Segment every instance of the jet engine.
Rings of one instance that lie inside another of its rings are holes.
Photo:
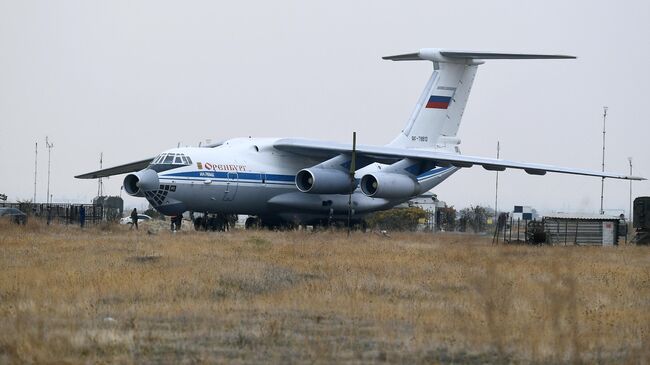
[[[356,186],[351,185],[350,176],[345,172],[340,170],[324,168],[311,168],[309,169],[304,169],[298,172],[295,181],[297,187],[300,191],[305,193],[326,194],[349,194]]]
[[[379,173],[375,173],[367,174],[363,176],[360,183],[362,192],[368,197],[381,198],[406,198],[419,194],[419,183],[415,180],[407,175],[394,173],[381,172]]]
[[[145,169],[134,173],[128,174],[124,179],[123,183],[124,189],[129,195],[139,197],[144,197],[144,191],[153,190],[158,189],[159,185],[159,181],[157,172],[153,170],[149,169]]]

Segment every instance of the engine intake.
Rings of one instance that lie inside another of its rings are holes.
[[[309,169],[304,169],[298,172],[295,181],[298,190],[305,193],[324,194],[348,194],[357,187],[350,183],[350,178],[348,174],[340,170],[321,168],[313,168]]]
[[[417,195],[419,191],[419,183],[407,175],[392,173],[375,173],[364,175],[361,180],[361,191],[367,196],[377,198],[406,198]]]
[[[124,189],[129,195],[139,197],[144,197],[144,192],[150,190],[155,190],[159,188],[159,183],[158,174],[154,171],[149,169],[145,169],[134,173],[128,174],[124,179],[123,183]]]

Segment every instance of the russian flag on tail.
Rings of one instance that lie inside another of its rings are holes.
[[[426,105],[426,108],[445,109],[447,109],[451,100],[451,98],[452,97],[431,95]]]

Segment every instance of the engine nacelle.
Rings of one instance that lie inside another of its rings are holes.
[[[298,172],[295,181],[297,187],[301,192],[319,194],[347,194],[354,190],[355,186],[351,183],[349,174],[346,173],[340,170],[324,168],[311,168],[309,169],[304,169]]]
[[[139,197],[144,197],[144,191],[155,190],[159,189],[159,180],[157,172],[153,170],[149,169],[145,169],[134,173],[128,174],[124,179],[123,183],[124,189],[129,195]]]
[[[375,173],[367,174],[363,176],[360,183],[362,192],[367,196],[377,198],[406,198],[417,195],[419,192],[419,183],[415,180],[407,175],[392,173]]]

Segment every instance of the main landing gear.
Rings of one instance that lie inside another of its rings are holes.
[[[280,219],[264,218],[251,216],[246,219],[245,223],[245,227],[247,230],[252,229],[258,229],[281,230],[283,231],[288,230],[293,230],[298,228],[298,225],[296,223]]]
[[[198,231],[227,231],[234,228],[235,224],[237,220],[237,215],[221,214],[222,213],[214,214],[209,214],[205,213],[200,217],[193,218],[194,228]]]

